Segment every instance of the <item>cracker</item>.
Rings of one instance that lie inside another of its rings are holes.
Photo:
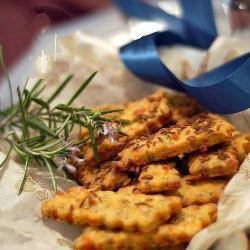
[[[188,164],[189,172],[191,175],[203,178],[225,176],[230,176],[234,175],[237,171],[240,165],[246,157],[250,150],[250,134],[238,134],[234,136],[231,142],[231,145],[222,147],[205,153],[196,154],[190,157]]]
[[[154,242],[154,235],[156,235],[152,233],[128,232],[120,231],[102,230],[94,228],[89,228],[84,229],[84,233],[74,241],[75,250],[116,250],[120,249],[123,250],[154,250],[158,249],[171,250],[184,250],[185,246],[183,245],[173,246],[165,248],[166,247],[162,248]]]
[[[111,125],[115,132],[114,133],[112,137],[105,137],[107,136],[98,137],[96,140],[98,147],[97,146],[98,154],[98,158],[97,160],[94,154],[93,149],[93,148],[90,142],[87,142],[85,146],[81,149],[81,151],[78,155],[79,158],[83,158],[84,160],[82,165],[77,168],[80,169],[86,167],[92,167],[96,166],[103,161],[110,159],[115,156],[118,152],[122,150],[126,142],[126,137],[123,135],[118,133],[118,128],[117,124],[111,124]],[[81,178],[78,182],[82,182]]]
[[[119,249],[126,250],[153,250],[157,249],[172,250],[184,250],[185,246],[181,243],[187,242],[198,232],[203,228],[215,221],[216,217],[216,204],[205,204],[207,205],[199,206],[194,205],[182,209],[178,215],[170,221],[170,223],[161,226],[153,232],[144,233],[140,232],[128,232],[120,231],[102,230],[94,228],[87,228],[80,237],[77,238],[74,243],[76,250],[115,250]]]
[[[116,167],[120,169],[125,170],[135,167],[142,166],[149,163],[178,156],[198,150],[205,151],[210,146],[230,140],[234,129],[232,125],[218,116],[211,114],[202,114],[198,116],[170,127],[161,129],[157,132],[145,138],[138,139],[132,142],[117,155]]]
[[[109,162],[105,162],[97,166],[90,167],[86,166],[81,168],[77,170],[78,177],[81,181],[81,183],[84,187],[88,189],[103,190],[114,190],[125,185],[129,184],[131,180],[126,172],[122,172],[113,167],[113,163],[114,162],[110,161]]]
[[[216,220],[217,212],[216,205],[211,203],[200,206],[193,205],[182,209],[180,213],[175,218],[171,220],[169,224],[164,225],[160,227],[156,234],[155,239],[156,242],[161,245],[174,245],[190,241],[193,236],[205,227],[212,223]]]
[[[154,193],[158,193],[169,190],[173,190],[179,187],[180,185],[181,178],[179,173],[175,168],[175,164],[176,163],[172,162],[171,163],[161,164],[149,164],[143,167],[138,179],[137,189],[143,193],[149,194]]]
[[[153,242],[151,233],[145,233],[118,231],[103,230],[92,228],[87,228],[80,237],[75,240],[74,245],[76,250],[92,250],[96,249],[101,250],[115,250],[119,249],[126,250],[137,250],[154,249],[153,247],[154,243]]]
[[[234,175],[237,171],[239,166],[239,161],[238,161],[235,153],[228,147],[223,147],[209,152],[197,154],[191,156],[188,162],[189,173],[194,176],[196,176],[202,178],[209,178],[223,176],[230,176]]]
[[[217,203],[227,183],[227,180],[206,180],[194,182],[193,183],[188,180],[188,177],[184,177],[182,181],[181,182],[181,186],[177,189],[168,194],[180,196],[182,198],[182,202],[184,207],[195,204],[200,205],[208,203]]]
[[[119,129],[124,133],[123,135],[118,133],[112,138],[102,137],[104,138],[98,138],[98,145],[99,159],[97,160],[94,155],[93,149],[91,144],[89,142],[82,150],[81,155],[84,159],[84,166],[88,166],[91,167],[96,165],[102,161],[110,159],[115,156],[123,147],[125,143],[140,136],[156,130],[162,127],[170,119],[171,113],[167,100],[166,91],[160,90],[145,98],[138,101],[133,102],[125,104],[125,110],[120,113],[119,117],[117,117],[118,123],[114,122],[112,125],[114,128]],[[119,124],[119,120],[123,121],[125,120],[128,124]]]
[[[44,202],[42,206],[42,213],[44,218],[50,218],[67,221],[76,224],[95,226],[104,226],[110,229],[123,229],[129,231],[133,231],[138,230],[144,232],[152,231],[169,219],[180,210],[182,205],[180,197],[167,197],[160,195],[128,194],[115,193],[111,191],[90,191],[80,187],[76,187],[71,189],[66,193],[56,195],[54,199]]]
[[[231,147],[234,151],[235,150],[237,157],[240,163],[241,164],[245,159],[248,153],[250,153],[250,133],[246,133],[244,134],[240,134],[234,137],[231,143]]]
[[[191,205],[202,205],[208,203],[217,203],[224,189],[228,182],[228,180],[220,179],[205,180],[195,179],[191,176],[187,176],[182,178],[180,182],[180,186],[176,189],[171,191],[165,191],[164,195],[178,196],[182,198],[182,202],[184,207]],[[130,194],[135,193],[142,193],[142,191],[138,189],[136,185],[129,185],[131,186],[126,186],[119,189],[118,193]]]

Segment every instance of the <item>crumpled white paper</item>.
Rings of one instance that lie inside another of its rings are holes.
[[[218,206],[218,216],[217,221],[194,236],[189,245],[187,249],[190,250],[202,250],[206,249],[211,246],[217,240],[225,236],[250,226],[250,203],[249,199],[250,191],[250,156],[249,154],[243,163],[240,168],[238,172],[231,180],[226,187],[220,200]]]
[[[92,106],[98,104],[121,102],[140,98],[154,91],[158,87],[140,81],[127,72],[119,60],[116,50],[96,39],[79,33],[64,38],[58,41],[62,52],[56,55],[45,55],[39,58],[36,65],[38,77],[47,78],[49,83],[47,90],[49,93],[55,85],[71,72],[75,75],[72,83],[68,90],[57,101],[66,101],[82,80],[95,70],[100,72],[76,103]],[[66,250],[73,249],[72,241],[79,236],[82,230],[81,226],[70,225],[66,223],[51,221],[42,222],[40,207],[41,202],[53,196],[49,179],[43,169],[32,168],[22,194],[18,197],[17,192],[23,173],[23,168],[12,159],[0,172],[0,250],[24,250],[32,249],[55,250]],[[213,224],[196,235],[188,246],[188,250],[204,250],[211,246],[216,240],[246,227],[250,225],[250,155],[241,166],[239,173],[235,175],[227,186],[219,203],[218,220]],[[250,129],[250,123],[246,120],[247,112],[230,117],[232,123],[237,120],[236,125],[240,128],[243,123],[244,130]],[[75,184],[62,178],[58,180],[60,189],[66,189]],[[173,53],[167,53],[168,57],[172,56],[174,61],[179,62],[177,51]],[[0,152],[0,162],[4,158],[4,154]],[[197,60],[202,61],[203,52]],[[175,67],[183,67],[177,63]],[[183,69],[178,68],[178,73]],[[236,247],[235,249],[242,250]]]

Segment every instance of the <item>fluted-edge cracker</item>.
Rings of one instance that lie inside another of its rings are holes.
[[[102,137],[97,139],[98,145],[98,161],[95,157],[91,143],[87,143],[80,154],[84,159],[83,166],[91,167],[96,165],[102,161],[110,159],[116,155],[122,149],[126,142],[130,141],[142,135],[144,135],[163,127],[167,122],[170,119],[171,113],[168,103],[166,92],[162,90],[158,90],[153,94],[140,100],[134,102],[126,103],[124,111],[120,112],[119,118],[117,117],[112,125],[115,129],[119,130],[124,133],[113,133],[113,137]]]
[[[195,151],[199,150],[202,151],[206,151],[208,147],[224,142],[228,141],[231,139],[234,128],[232,125],[223,119],[216,115],[210,114],[202,114],[185,121],[181,122],[176,125],[166,128],[161,129],[157,132],[145,138],[139,139],[131,143],[119,153],[117,158],[116,167],[123,170],[127,170],[131,168],[142,166],[149,163],[171,158]]]
[[[44,202],[42,206],[42,214],[44,218],[50,218],[67,221],[72,223],[93,226],[104,226],[110,229],[122,229],[128,231],[139,231],[146,232],[154,230],[169,219],[180,210],[182,206],[181,199],[178,197],[166,197],[162,195],[129,194],[123,194],[110,191],[90,191],[80,187],[76,187],[71,189],[66,193],[57,194],[54,199]]]

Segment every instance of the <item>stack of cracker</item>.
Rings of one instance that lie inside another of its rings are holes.
[[[179,95],[169,98],[162,89],[152,95],[138,101],[106,106],[116,109],[122,108],[124,110],[107,115],[113,120],[105,129],[104,135],[97,137],[99,157],[96,158],[90,143],[85,145],[81,151],[80,155],[84,160],[82,165],[77,167],[78,182],[83,186],[71,188],[67,193],[58,193],[54,199],[46,201],[42,206],[43,217],[66,221],[84,226],[83,234],[75,240],[75,250],[138,250],[167,249],[176,250],[183,249],[195,234],[216,220],[217,203],[226,185],[232,176],[237,172],[240,165],[250,151],[250,134],[242,134],[236,131],[233,126],[218,115],[208,113],[193,99],[184,95]],[[81,136],[88,136],[88,132],[83,129]]]

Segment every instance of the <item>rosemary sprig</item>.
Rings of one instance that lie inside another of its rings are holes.
[[[64,90],[74,75],[69,75],[47,99],[42,98],[41,94],[44,90],[46,86],[43,80],[39,79],[30,90],[25,85],[23,89],[17,88],[17,93],[19,98],[18,102],[0,113],[2,117],[0,121],[0,134],[2,138],[9,143],[10,147],[6,157],[0,165],[0,169],[5,164],[13,149],[21,161],[24,162],[24,173],[18,194],[21,194],[24,187],[28,172],[28,168],[30,164],[35,162],[37,166],[42,166],[47,169],[51,177],[52,188],[56,191],[57,187],[55,174],[55,170],[59,168],[67,171],[67,162],[63,162],[63,166],[57,164],[58,158],[67,156],[77,149],[89,140],[90,140],[96,158],[98,159],[98,150],[96,141],[96,137],[102,133],[103,127],[110,120],[102,115],[122,110],[107,110],[99,112],[95,112],[84,106],[75,108],[72,104],[76,99],[89,84],[96,74],[96,71],[87,78],[75,92],[66,104],[59,104],[53,107],[51,105],[52,101]],[[87,128],[89,132],[89,137],[84,139],[74,140],[69,139],[72,132],[75,126],[82,126]],[[2,54],[0,57],[2,66],[4,65]]]

